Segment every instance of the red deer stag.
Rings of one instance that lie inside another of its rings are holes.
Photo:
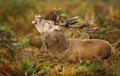
[[[98,39],[85,39],[81,40],[77,39],[69,39],[64,36],[61,31],[61,30],[63,27],[68,28],[80,28],[78,29],[83,28],[88,26],[93,22],[89,21],[84,24],[80,26],[75,26],[74,24],[78,23],[77,16],[75,17],[66,19],[64,22],[60,19],[63,17],[65,17],[65,14],[59,14],[59,17],[58,14],[59,10],[57,9],[55,9],[51,11],[47,17],[49,17],[51,20],[46,19],[42,17],[40,16],[42,15],[36,14],[35,16],[35,20],[32,22],[37,30],[40,34],[45,44],[47,49],[51,54],[59,59],[63,60],[61,61],[67,60],[74,61],[76,62],[80,60],[92,60],[96,59],[105,60],[109,58],[111,54],[111,44],[110,44],[106,41]]]

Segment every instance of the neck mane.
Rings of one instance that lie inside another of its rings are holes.
[[[53,54],[60,53],[64,52],[67,48],[68,46],[68,42],[66,38],[65,38],[61,32],[55,31],[45,36],[44,41],[46,45],[47,50],[53,53]]]

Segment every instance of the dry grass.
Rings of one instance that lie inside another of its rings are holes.
[[[0,76],[29,76],[33,75],[44,76],[92,76],[102,76],[100,75],[107,76],[119,76],[120,70],[120,49],[119,51],[120,45],[120,40],[119,42],[120,36],[120,17],[119,12],[120,14],[120,9],[119,0],[111,0],[107,1],[103,0],[96,0],[92,1],[86,0],[85,1],[81,0],[8,0],[1,1],[3,0],[0,1],[0,31],[3,30],[0,33]],[[83,30],[79,30],[73,29],[69,30],[64,28],[63,33],[68,37],[73,37],[81,39],[88,38],[97,38],[106,40],[113,44],[113,48],[119,48],[115,51],[113,51],[113,53],[110,59],[110,63],[109,64],[105,62],[98,61],[90,62],[82,62],[77,64],[68,62],[61,64],[59,60],[52,58],[51,57],[49,53],[45,51],[43,51],[44,47],[42,44],[41,40],[37,34],[38,34],[34,29],[31,23],[32,19],[33,21],[34,14],[39,13],[44,16],[53,8],[62,8],[62,12],[63,12],[70,15],[67,15],[71,17],[76,15],[80,16],[80,21],[78,24],[84,23],[88,20],[93,20],[94,24],[90,27],[88,28],[91,29],[95,27],[99,28],[92,32],[87,32]]]

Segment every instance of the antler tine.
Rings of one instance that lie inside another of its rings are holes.
[[[82,29],[91,25],[92,23],[93,25],[93,21],[89,21],[85,23],[80,26],[70,26],[69,24],[69,27],[73,28],[77,28]]]
[[[69,18],[63,22],[68,23],[69,23],[74,20],[78,19],[79,16],[76,16],[72,18]]]
[[[53,13],[53,21],[56,22],[57,22],[57,14],[61,9],[60,7],[59,9],[55,9]]]
[[[64,24],[68,29],[69,25],[72,25],[78,22],[80,20],[77,20],[79,16],[74,16],[76,17],[66,19],[64,22]],[[75,21],[74,22],[74,20],[75,20]]]
[[[82,28],[90,26],[92,23],[93,25],[93,21],[91,21],[93,20],[89,21],[79,27],[79,28],[83,29]]]
[[[80,21],[81,20],[75,20],[77,21],[70,22],[69,25],[72,25]]]
[[[47,16],[48,18],[49,16],[52,21],[57,21],[57,14],[61,9],[60,7],[59,9],[53,8],[55,9],[51,10]]]
[[[54,20],[54,13],[56,10],[56,8],[54,8],[50,13],[50,17],[52,20],[53,22]]]
[[[54,23],[59,23],[62,17],[66,17],[66,14],[61,13],[59,17],[58,17],[56,22]]]

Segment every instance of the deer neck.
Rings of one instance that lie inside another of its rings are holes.
[[[44,37],[44,40],[47,50],[53,53],[53,54],[57,53],[61,53],[67,49],[68,47],[68,40],[64,37],[62,33],[57,31],[55,31],[49,34]]]

